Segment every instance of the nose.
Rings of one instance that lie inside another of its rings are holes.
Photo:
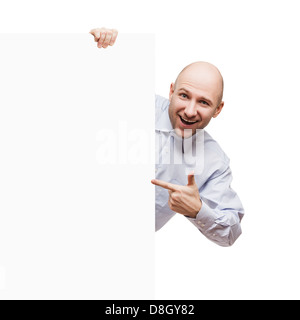
[[[194,101],[190,100],[186,106],[184,111],[185,115],[189,118],[195,117],[197,114],[196,103]]]

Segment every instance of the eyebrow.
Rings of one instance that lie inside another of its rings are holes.
[[[199,99],[207,101],[208,103],[212,105],[213,104],[211,100],[205,97],[201,96]],[[189,94],[191,94],[190,91],[186,90],[188,89],[183,88],[179,88],[178,91],[183,91]]]

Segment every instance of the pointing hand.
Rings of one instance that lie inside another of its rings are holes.
[[[169,190],[169,200],[168,202],[170,209],[178,213],[194,218],[196,217],[202,206],[198,189],[194,176],[194,172],[190,172],[188,176],[188,182],[186,186],[177,185],[160,180],[156,179],[151,180],[151,183],[155,185],[163,188]]]

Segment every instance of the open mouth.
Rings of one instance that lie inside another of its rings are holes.
[[[184,125],[192,125],[196,123],[197,122],[199,121],[191,121],[184,118],[179,115],[179,116],[181,120]]]

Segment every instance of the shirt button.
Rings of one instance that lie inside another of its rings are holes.
[[[215,237],[217,235],[215,233],[211,236]]]
[[[201,227],[204,227],[206,225],[203,223],[202,222]]]
[[[196,222],[198,223],[196,224],[199,224],[200,226],[201,222],[200,220]]]

